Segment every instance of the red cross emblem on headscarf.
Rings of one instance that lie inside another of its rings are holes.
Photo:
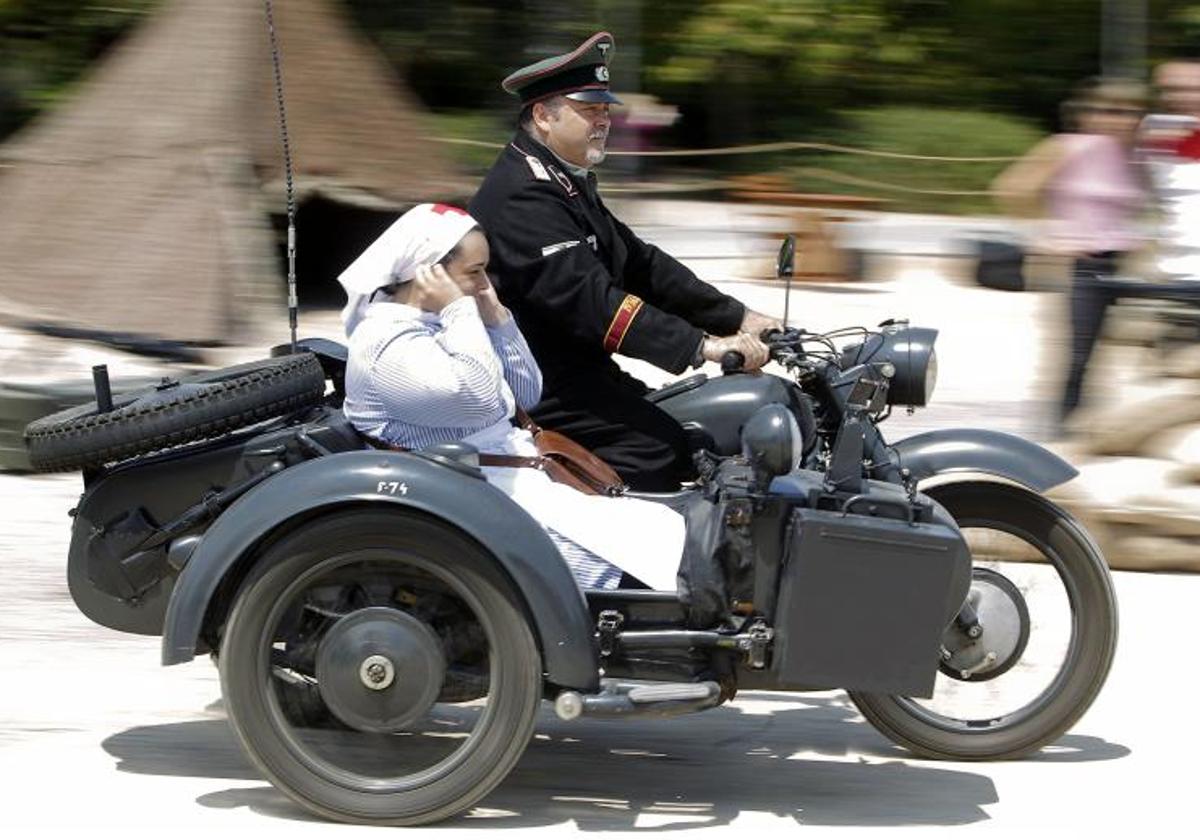
[[[462,215],[468,215],[466,211],[458,207],[441,203],[433,204],[432,212],[439,214],[443,214],[452,213]]]

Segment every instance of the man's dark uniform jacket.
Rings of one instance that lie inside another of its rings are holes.
[[[632,488],[667,491],[692,474],[683,432],[674,420],[643,398],[647,387],[622,372],[610,356],[615,352],[642,359],[677,375],[694,362],[705,332],[720,336],[736,334],[745,312],[742,304],[702,281],[672,257],[639,239],[609,212],[597,194],[595,175],[575,176],[544,146],[521,130],[501,154],[469,205],[470,212],[483,225],[491,247],[491,269],[500,299],[512,311],[544,374],[543,402],[531,413],[540,424],[567,434],[612,464]]]

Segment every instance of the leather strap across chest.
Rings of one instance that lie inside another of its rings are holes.
[[[540,456],[522,456],[487,453],[479,453],[477,457],[479,466],[492,466],[522,468],[546,469],[544,463],[546,459]],[[407,447],[391,444],[378,438],[362,434],[361,437],[374,449],[399,452],[412,452],[417,451]]]

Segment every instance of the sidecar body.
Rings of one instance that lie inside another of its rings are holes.
[[[79,608],[95,622],[121,631],[163,636],[163,664],[176,664],[218,648],[224,619],[244,579],[265,547],[314,517],[363,508],[416,511],[439,518],[483,545],[521,593],[544,655],[549,685],[595,691],[600,668],[597,623],[601,612],[624,611],[639,628],[694,630],[678,594],[635,590],[581,592],[539,526],[507,497],[489,486],[475,466],[435,452],[404,453],[372,449],[341,414],[336,387],[320,404],[219,437],[85,471],[85,491],[76,509],[68,565],[69,588]],[[799,471],[776,479],[766,493],[728,490],[719,506],[726,519],[742,517],[747,534],[736,582],[725,580],[715,587],[738,600],[736,611],[713,619],[755,616],[773,629],[771,649],[779,651],[754,681],[781,688],[846,686],[919,693],[930,688],[937,662],[929,662],[928,648],[960,604],[970,570],[951,520],[934,521],[934,506],[926,502],[923,523],[897,486],[873,482],[868,496],[843,510],[837,498],[824,494],[819,474]],[[335,384],[340,382],[340,348],[321,342],[321,362]],[[695,490],[646,497],[685,510]],[[893,551],[870,551],[900,541],[918,558],[907,563]],[[627,676],[663,676],[644,672],[634,655]],[[692,520],[702,525],[717,512],[711,504]],[[853,564],[839,560],[849,545],[859,549]],[[914,616],[926,616],[922,632],[912,632]],[[901,582],[909,597],[894,597]]]

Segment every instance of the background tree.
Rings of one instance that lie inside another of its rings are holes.
[[[615,88],[652,94],[680,108],[682,117],[658,143],[690,148],[779,139],[817,140],[898,151],[952,155],[1018,155],[1034,136],[1057,127],[1059,105],[1078,82],[1099,72],[1103,0],[629,0],[406,0],[337,0],[433,113],[438,134],[500,142],[510,130],[517,103],[499,89],[499,79],[517,67],[570,47],[600,27],[612,30],[618,41]],[[82,73],[130,27],[164,0],[0,0],[0,139],[65,96]],[[920,167],[795,154],[777,157],[689,159],[707,170],[790,169],[804,189],[820,189],[816,168],[883,182],[899,179],[912,188],[931,187],[939,176],[967,191],[987,185],[988,167],[953,168],[931,176]],[[1200,56],[1200,2],[1148,0],[1148,62],[1171,56]],[[459,146],[465,166],[480,169],[494,158],[493,150]],[[846,176],[824,187],[855,190]],[[908,199],[903,206],[920,207],[929,202]]]
[[[10,133],[39,111],[54,104],[73,81],[158,0],[116,0],[104,4],[64,0],[0,0],[0,138]]]

